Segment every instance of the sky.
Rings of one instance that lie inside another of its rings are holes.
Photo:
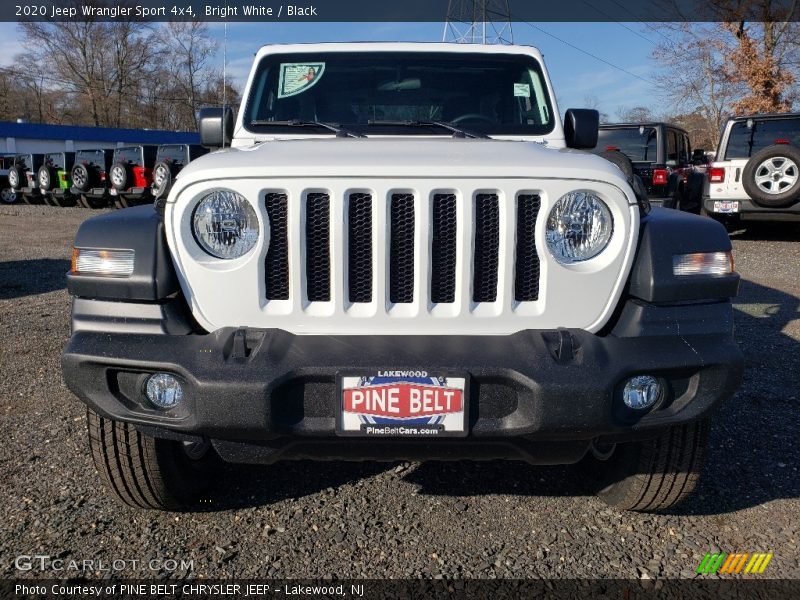
[[[650,57],[657,43],[666,39],[657,30],[658,24],[624,23],[517,23],[512,25],[514,43],[537,46],[544,55],[561,110],[584,107],[591,97],[598,109],[616,120],[619,108],[643,106],[655,109],[655,113],[668,112],[652,82],[656,66]],[[247,78],[254,54],[261,45],[272,43],[343,41],[441,41],[445,23],[227,23],[227,72],[241,90]],[[5,66],[12,64],[14,55],[20,51],[19,32],[15,23],[0,23],[0,65]],[[218,63],[222,66],[225,31],[224,23],[209,23],[212,34],[219,42]]]

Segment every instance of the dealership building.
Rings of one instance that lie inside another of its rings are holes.
[[[109,128],[38,124],[20,122],[0,122],[0,154],[20,154],[74,151],[84,149],[113,148],[124,145],[199,144],[199,134],[192,132],[180,132],[152,130]]]

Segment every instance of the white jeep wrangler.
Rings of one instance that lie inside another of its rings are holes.
[[[715,160],[707,172],[708,182],[704,202],[704,212],[732,229],[742,221],[800,221],[800,113],[781,113],[741,116],[730,119],[724,127]]]
[[[530,47],[379,43],[268,46],[258,51],[236,123],[228,110],[205,110],[200,125],[204,145],[225,148],[196,159],[180,173],[166,201],[88,219],[78,230],[67,286],[73,297],[71,337],[63,355],[64,380],[88,408],[89,435],[95,464],[112,491],[131,506],[159,508],[190,507],[220,461],[266,463],[292,458],[396,460],[507,458],[542,464],[583,463],[595,477],[598,492],[611,504],[632,510],[661,510],[684,498],[694,488],[706,443],[710,410],[735,392],[743,361],[732,335],[731,299],[739,287],[727,234],[718,223],[698,216],[650,207],[640,185],[607,160],[581,150],[597,144],[598,113],[571,109],[562,123],[540,52]]]

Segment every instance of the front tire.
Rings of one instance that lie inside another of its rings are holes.
[[[132,425],[107,419],[88,409],[87,422],[91,452],[95,466],[110,492],[125,504],[136,508],[166,510],[181,510],[195,504],[212,482],[221,461],[209,443],[204,449],[186,446],[184,442],[155,438],[142,434]]]
[[[620,443],[606,457],[597,453],[584,459],[588,474],[594,474],[597,495],[608,504],[620,509],[643,512],[657,512],[672,508],[687,499],[696,487],[705,458],[708,441],[709,421],[705,419],[690,423],[671,427],[655,438],[636,442]],[[595,456],[600,456],[606,460],[600,460]]]

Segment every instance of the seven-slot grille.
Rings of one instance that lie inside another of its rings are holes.
[[[374,300],[376,244],[386,244],[386,271],[378,268],[377,275],[388,272],[386,294],[390,303],[399,305],[413,303],[420,288],[415,268],[416,248],[420,242],[429,243],[429,264],[421,270],[428,279],[426,287],[431,304],[451,304],[456,301],[459,260],[469,260],[471,277],[469,298],[476,304],[497,302],[502,262],[500,254],[502,200],[496,192],[478,193],[471,200],[471,209],[459,214],[457,194],[452,192],[433,193],[430,200],[429,222],[430,240],[419,240],[420,198],[411,193],[390,193],[387,199],[385,227],[375,221],[377,198],[367,192],[349,193],[343,205],[344,233],[344,259],[341,269],[346,276],[346,299],[350,304],[369,303]],[[301,264],[305,298],[308,302],[328,302],[332,299],[333,273],[340,271],[332,265],[332,226],[334,219],[330,194],[310,191],[302,196],[301,224],[305,259]],[[539,299],[540,261],[535,239],[535,229],[541,204],[540,197],[533,193],[521,193],[510,199],[515,203],[515,222],[508,233],[514,240],[514,290],[514,301],[531,302]],[[266,300],[288,300],[290,296],[290,232],[286,192],[269,192],[264,198],[271,236],[265,262]],[[470,252],[458,259],[459,235],[470,230]]]

